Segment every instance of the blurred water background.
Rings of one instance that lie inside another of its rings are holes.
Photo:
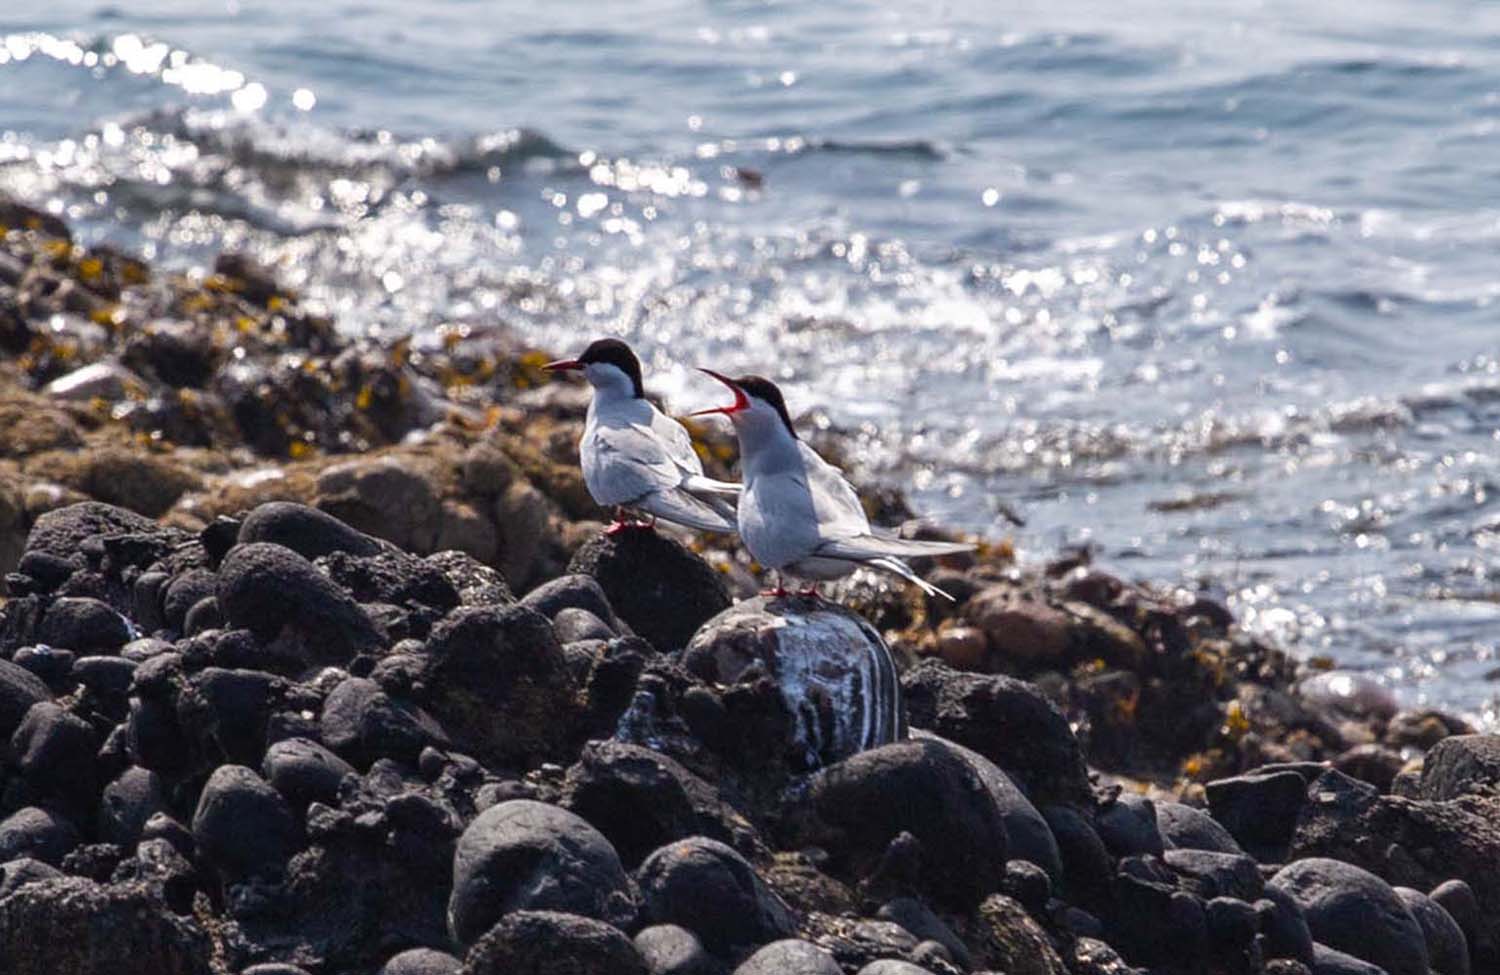
[[[113,6],[92,0],[10,0],[0,7],[0,188],[64,212],[87,240],[108,239],[171,266],[194,267],[225,247],[253,250],[350,328],[387,335],[505,324],[539,345],[562,352],[601,332],[628,336],[649,359],[654,387],[681,409],[719,396],[688,364],[772,374],[798,408],[847,430],[864,469],[906,487],[924,516],[1017,543],[1034,557],[1086,542],[1120,573],[1218,588],[1253,629],[1379,677],[1410,704],[1441,703],[1494,723],[1500,631],[1500,327],[1500,5],[1454,0],[1036,3],[698,0],[532,4],[470,0],[178,0]]]

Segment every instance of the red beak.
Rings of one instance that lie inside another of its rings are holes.
[[[550,362],[542,366],[543,369],[549,371],[567,371],[580,370],[584,368],[584,364],[575,359],[563,359]]]
[[[700,371],[716,379],[725,385],[734,393],[735,402],[729,406],[712,408],[693,412],[689,416],[700,416],[716,414],[731,416],[748,408],[750,404],[748,398],[741,388],[729,378],[712,370],[700,367]]]

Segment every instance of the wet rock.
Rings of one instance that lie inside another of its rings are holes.
[[[1293,834],[1299,814],[1306,800],[1308,783],[1300,773],[1288,770],[1248,774],[1207,783],[1206,793],[1212,815],[1246,851],[1264,862],[1275,862],[1281,860]]]
[[[0,902],[0,958],[5,959],[8,975],[152,975],[210,975],[210,952],[208,940],[195,922],[165,909],[140,885],[104,885],[76,876],[28,884]]]
[[[1210,942],[1219,956],[1230,956],[1244,952],[1251,944],[1259,933],[1260,919],[1256,909],[1249,903],[1233,897],[1216,897],[1209,900],[1205,908],[1205,916]]]
[[[275,501],[259,505],[246,516],[238,531],[238,541],[242,544],[261,542],[278,544],[291,549],[310,561],[335,552],[341,552],[357,556],[375,556],[383,549],[379,542],[322,510],[295,502]]]
[[[304,810],[311,802],[336,803],[344,777],[357,774],[354,767],[317,742],[304,738],[292,738],[274,743],[266,750],[262,770],[267,780],[295,809]]]
[[[1118,857],[1137,855],[1161,855],[1163,851],[1163,839],[1158,829],[1155,805],[1148,799],[1123,793],[1113,802],[1101,808],[1096,817],[1096,825],[1099,835],[1111,853]]]
[[[734,970],[734,975],[842,975],[842,970],[831,954],[810,942],[794,939],[788,939],[771,943],[759,949]]]
[[[7,660],[0,659],[0,737],[8,741],[33,705],[51,699],[51,693],[43,680],[30,671]]]
[[[270,640],[289,631],[305,648],[311,659],[333,663],[345,662],[357,653],[375,650],[384,642],[364,609],[296,552],[272,543],[254,543],[233,548],[220,567],[217,599],[230,624],[251,631],[260,641]]]
[[[458,959],[444,952],[428,948],[415,948],[401,952],[387,960],[377,975],[459,975],[463,964]]]
[[[1011,775],[1034,802],[1093,802],[1080,745],[1063,715],[1032,685],[1005,676],[959,673],[936,661],[926,659],[901,677],[910,721],[914,727],[925,728],[983,755]]]
[[[99,600],[85,597],[64,597],[51,602],[43,616],[37,635],[39,642],[69,649],[82,654],[113,651],[124,645],[133,635],[126,621],[107,604]]]
[[[1208,814],[1197,808],[1174,802],[1156,802],[1155,806],[1157,826],[1163,838],[1173,846],[1188,849],[1196,849],[1231,854],[1244,853],[1229,832]]]
[[[444,731],[430,715],[414,705],[392,698],[373,681],[362,678],[348,678],[339,684],[326,698],[320,721],[321,738],[330,748],[360,767],[367,768],[379,758],[388,758],[414,767],[418,757],[425,747],[449,748],[450,744]]]
[[[1297,684],[1297,692],[1306,700],[1322,708],[1333,710],[1353,718],[1373,718],[1386,721],[1396,714],[1398,707],[1391,691],[1374,678],[1359,672],[1334,670],[1316,674]]]
[[[272,962],[250,966],[249,968],[244,969],[241,975],[307,975],[306,970],[298,966],[289,964]]]
[[[677,924],[695,933],[709,950],[719,955],[789,935],[795,930],[794,917],[784,902],[765,885],[752,866],[729,846],[701,837],[692,837],[662,847],[645,860],[637,873],[641,891],[643,919],[652,924]]]
[[[719,975],[721,967],[707,952],[702,944],[692,932],[677,925],[664,924],[644,928],[632,940],[650,975]]]
[[[65,857],[77,846],[80,840],[78,832],[67,819],[52,811],[36,807],[25,807],[13,813],[0,822],[0,862],[24,858],[31,858],[53,866],[60,865]]]
[[[465,607],[454,611],[435,627],[427,640],[421,701],[460,747],[482,760],[523,767],[563,753],[566,742],[558,730],[566,727],[574,708],[574,693],[564,655],[546,618],[524,607],[514,605],[494,607]]]
[[[686,550],[682,545],[653,531],[627,531],[611,535],[599,535],[584,544],[574,555],[568,572],[592,576],[598,581],[615,613],[659,651],[668,652],[687,646],[701,626],[731,605],[724,579],[702,559]]]
[[[140,839],[146,824],[154,814],[165,811],[166,804],[162,782],[155,772],[133,765],[121,773],[104,788],[99,813],[99,835],[102,840],[116,844],[127,850],[133,848]]]
[[[585,746],[578,763],[569,769],[564,785],[562,804],[598,827],[615,847],[626,867],[634,867],[655,849],[682,836],[700,835],[748,850],[759,843],[749,822],[721,799],[714,788],[672,759],[651,749],[617,741],[596,741]]]
[[[393,457],[359,458],[327,468],[318,478],[316,506],[356,529],[391,542],[403,549],[423,554],[434,551],[442,519],[442,506],[434,485],[424,474]]]
[[[1324,858],[1310,858],[1287,865],[1270,880],[1269,885],[1289,894],[1301,906],[1312,934],[1316,941],[1386,969],[1392,975],[1427,975],[1428,957],[1421,927],[1388,884],[1376,876],[1353,865]]]
[[[28,784],[40,794],[66,802],[70,809],[82,811],[90,808],[98,786],[95,767],[95,758],[99,744],[92,728],[87,722],[52,702],[34,704],[11,738],[10,747],[14,763]]]
[[[942,902],[958,909],[971,906],[986,893],[998,889],[1003,880],[1008,847],[1005,824],[990,793],[970,764],[938,740],[914,740],[884,746],[855,756],[818,773],[810,785],[810,800],[819,818],[838,833],[828,840],[856,875],[867,876],[899,833],[908,832],[921,844],[922,880]]]
[[[688,644],[681,660],[689,672],[714,685],[748,684],[765,677],[773,683],[792,721],[791,738],[783,747],[805,767],[816,767],[906,737],[899,682],[891,655],[877,632],[859,616],[825,601],[791,597],[773,598],[758,597],[741,602],[705,623]]]
[[[472,944],[505,913],[526,910],[547,911],[562,910],[627,925],[635,914],[629,880],[610,841],[581,818],[557,806],[529,800],[513,800],[488,808],[473,821],[460,838],[454,860],[453,887],[447,915],[453,936],[461,944]]]
[[[1441,801],[1468,794],[1500,794],[1500,735],[1462,735],[1447,738],[1437,743],[1425,756],[1420,783],[1421,794],[1424,798]]]
[[[1430,897],[1410,888],[1397,886],[1394,890],[1397,896],[1416,920],[1422,930],[1432,972],[1438,975],[1469,975],[1470,969],[1469,951],[1466,936],[1456,920],[1441,906]]]
[[[1044,931],[1019,903],[1001,894],[994,894],[984,900],[976,912],[975,927],[979,943],[979,955],[985,965],[1012,975],[1066,975],[1067,969]]]
[[[192,830],[197,849],[206,859],[230,878],[244,878],[259,874],[278,873],[301,844],[301,829],[286,800],[250,768],[226,764],[215,771],[201,793],[193,819]]]
[[[485,934],[468,952],[463,970],[466,975],[605,975],[647,975],[645,964],[629,939],[618,929],[595,919],[566,913],[541,910],[523,910],[507,914]]]

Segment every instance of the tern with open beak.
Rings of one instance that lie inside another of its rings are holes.
[[[686,429],[644,399],[640,361],[625,342],[615,339],[601,339],[591,343],[579,358],[547,363],[547,371],[581,371],[593,389],[579,450],[584,482],[597,504],[615,510],[615,522],[606,529],[611,535],[628,527],[652,527],[657,518],[699,530],[731,533],[736,530],[735,501],[741,486],[707,477]],[[650,522],[627,520],[627,510],[650,515]]]
[[[969,544],[902,539],[875,532],[855,492],[839,470],[828,463],[798,437],[779,389],[769,380],[752,375],[733,379],[707,369],[706,373],[725,384],[736,396],[732,405],[699,411],[693,415],[723,414],[733,422],[740,446],[743,486],[737,517],[740,535],[748,551],[760,564],[778,572],[814,582],[803,594],[816,595],[816,581],[844,577],[863,565],[902,577],[932,595],[952,597],[916,574],[901,558],[946,555],[972,550]],[[785,595],[780,579],[769,595]]]

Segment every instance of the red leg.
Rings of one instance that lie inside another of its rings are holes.
[[[817,583],[813,583],[797,591],[797,596],[819,600],[823,598],[819,592]]]
[[[604,534],[611,536],[618,534],[631,526],[631,522],[626,519],[624,509],[616,507],[614,511],[614,520],[604,530]]]
[[[774,587],[762,590],[759,594],[763,597],[778,598],[788,597],[791,593],[785,588],[780,572],[774,572],[775,583]]]

